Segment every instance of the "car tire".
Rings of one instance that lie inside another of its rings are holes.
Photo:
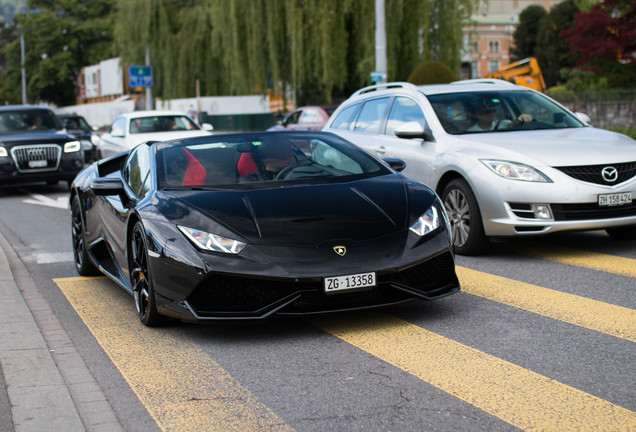
[[[464,179],[455,179],[447,184],[442,193],[442,200],[451,224],[451,229],[453,236],[454,250],[457,254],[464,255],[475,255],[484,252],[488,245],[488,240],[484,233],[482,220],[479,208],[475,197],[470,187]]]
[[[86,246],[84,222],[83,223],[81,204],[79,196],[76,195],[73,199],[72,204],[72,240],[74,259],[76,270],[82,276],[92,276],[100,273],[96,266],[92,263]]]
[[[636,226],[632,225],[632,226],[619,227],[611,228],[607,228],[606,231],[607,233],[612,239],[620,241],[629,240],[636,240]]]
[[[149,271],[149,265],[147,246],[147,239],[145,234],[145,230],[141,222],[137,222],[133,229],[130,242],[130,278],[139,319],[145,325],[149,327],[159,326],[165,323],[166,318],[157,312],[155,294],[153,286],[152,277]]]

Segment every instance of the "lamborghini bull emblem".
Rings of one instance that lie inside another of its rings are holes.
[[[334,246],[333,249],[338,255],[343,256],[346,254],[346,247],[344,246]]]

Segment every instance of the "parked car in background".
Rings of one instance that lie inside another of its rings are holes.
[[[474,254],[483,251],[489,237],[532,236],[561,231],[603,229],[615,239],[636,239],[636,141],[620,134],[591,127],[578,116],[539,92],[504,81],[489,79],[464,81],[444,85],[415,86],[408,83],[389,83],[364,88],[356,92],[338,108],[325,128],[355,143],[371,153],[382,157],[399,158],[406,162],[404,175],[433,187],[442,198],[453,227],[455,251],[461,254]]]
[[[84,117],[76,114],[57,114],[57,116],[68,133],[80,140],[84,154],[85,163],[91,163],[99,159],[100,155],[98,145],[100,141],[99,135],[95,129],[87,123]]]
[[[321,130],[335,109],[337,107],[304,106],[295,110],[284,118],[280,123],[275,125],[267,130],[283,130],[287,129],[292,130]]]
[[[100,150],[103,157],[108,157],[123,151],[127,151],[139,144],[146,141],[162,141],[181,138],[185,138],[210,134],[213,129],[212,125],[206,123],[201,126],[184,113],[172,111],[136,111],[124,114],[115,119],[108,132],[101,136]]]
[[[73,247],[77,271],[82,275],[94,274],[98,269],[133,295],[140,320],[148,326],[160,324],[167,316],[188,320],[265,319],[274,315],[296,315],[370,308],[418,299],[433,300],[459,291],[450,232],[441,201],[429,187],[405,178],[390,167],[403,168],[401,161],[381,161],[334,134],[309,131],[283,131],[216,135],[154,143],[142,143],[130,152],[96,162],[84,170],[74,181],[71,193]]]
[[[76,138],[67,134],[55,114],[48,108],[36,106],[20,105],[22,106],[0,106],[0,187],[15,184],[23,184],[45,182],[49,184],[54,184],[60,181],[66,181],[70,184],[74,177],[84,167],[84,160],[80,141]]]

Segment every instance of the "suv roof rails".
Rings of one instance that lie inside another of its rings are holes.
[[[514,86],[516,85],[508,81],[499,79],[491,78],[478,78],[476,79],[471,79],[455,81],[449,84],[460,84],[458,85],[465,84],[500,84]]]
[[[390,83],[386,83],[378,84],[362,88],[351,95],[351,97],[375,91],[385,90],[398,88],[402,88],[414,90],[418,90],[416,86],[410,83],[406,82],[392,82]]]

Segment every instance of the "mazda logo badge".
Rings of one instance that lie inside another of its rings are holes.
[[[333,249],[338,255],[343,256],[346,254],[346,247],[344,246],[334,246]]]
[[[610,166],[603,168],[601,173],[604,180],[609,183],[614,182],[618,179],[618,172],[616,168],[611,166]]]

